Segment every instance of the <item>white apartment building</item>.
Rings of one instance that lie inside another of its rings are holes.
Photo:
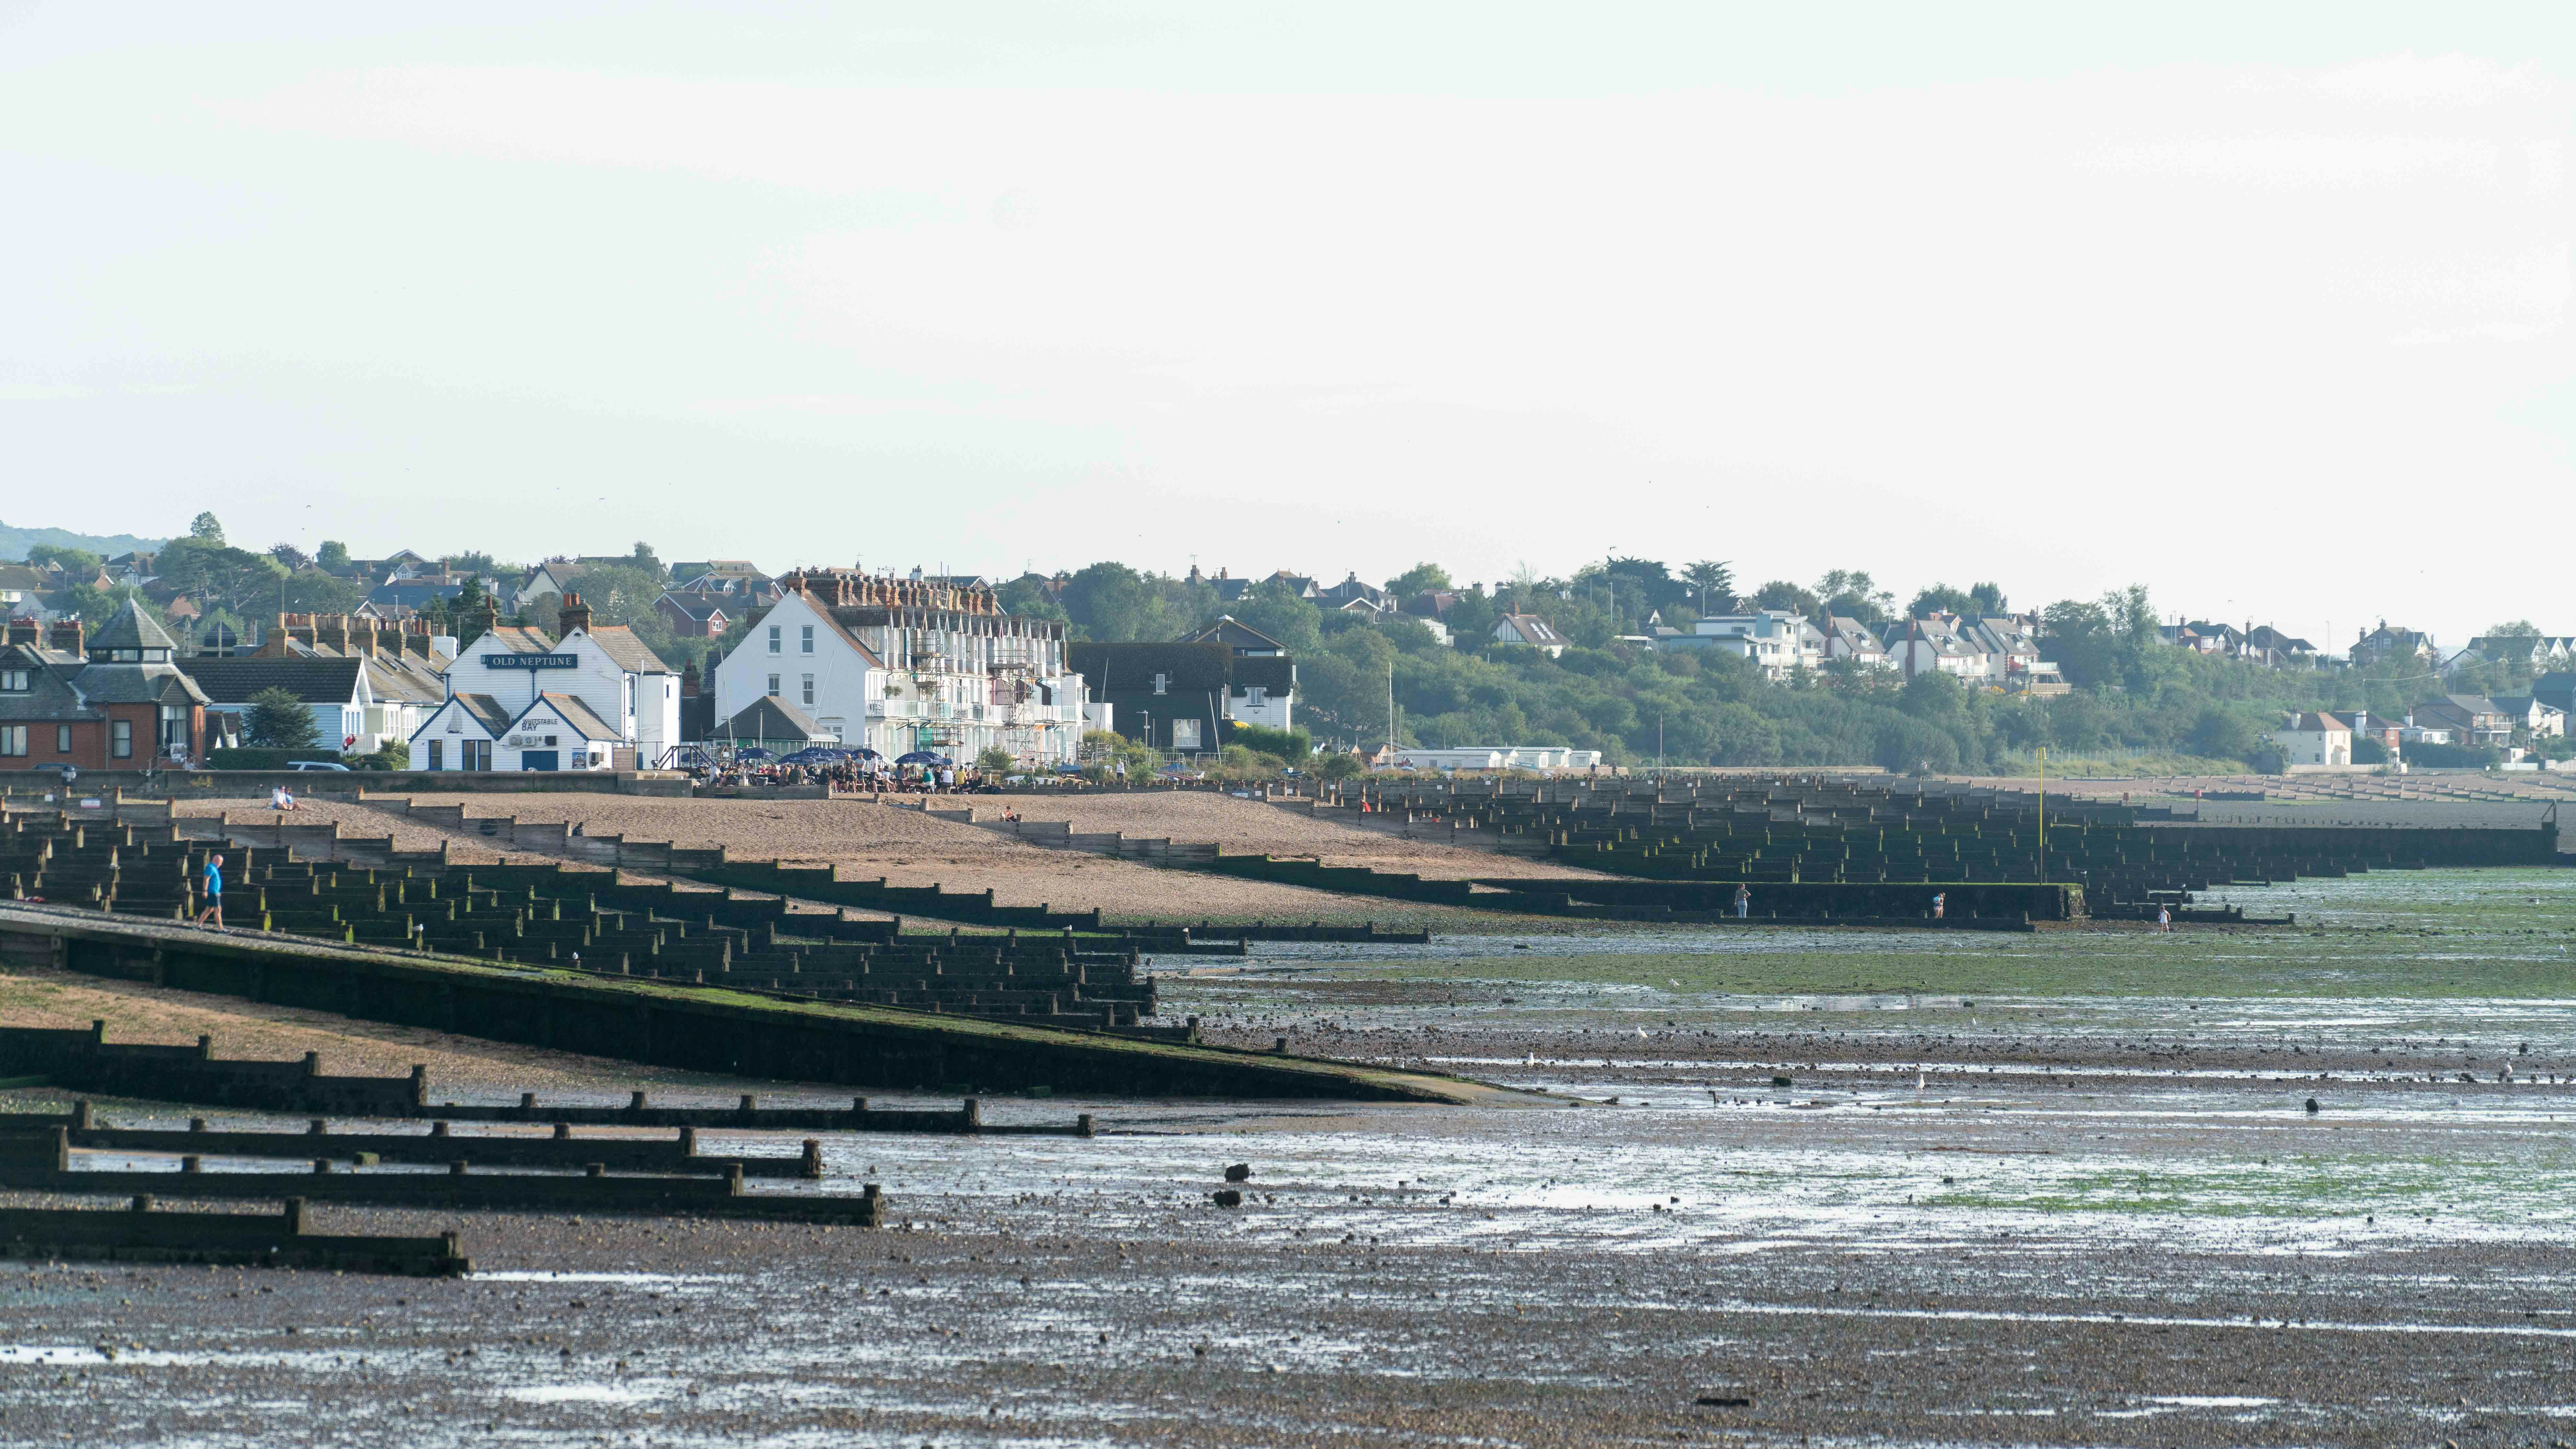
[[[850,748],[870,748],[891,759],[922,749],[965,760],[987,748],[1004,748],[1026,766],[1073,762],[1084,726],[1085,681],[1066,666],[1062,624],[1005,613],[989,587],[830,570],[800,570],[780,577],[780,601],[751,619],[747,636],[714,668],[714,733],[721,739],[726,722],[765,695],[791,703]]]
[[[1801,669],[1816,669],[1824,658],[1825,638],[1803,618],[1791,611],[1766,609],[1748,613],[1705,617],[1694,622],[1690,634],[1666,642],[1666,648],[1677,643],[1727,651],[1752,661],[1773,681],[1785,680]]]

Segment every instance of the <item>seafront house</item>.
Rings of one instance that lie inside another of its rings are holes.
[[[32,619],[11,619],[0,647],[0,770],[57,769],[141,769],[155,761],[196,761],[203,756],[206,698],[174,664],[175,641],[130,598],[91,636],[76,618],[58,621],[45,640]]]
[[[715,592],[667,590],[656,599],[655,610],[677,637],[719,638],[728,630],[739,613],[748,612],[753,606],[741,597]]]
[[[2437,657],[2437,648],[2431,635],[2400,627],[2389,626],[2383,619],[2374,630],[2361,631],[2348,656],[2355,667],[2366,667],[2392,657],[2402,657],[2430,662]]]
[[[658,767],[679,744],[679,676],[624,625],[596,625],[576,592],[563,597],[556,637],[531,627],[499,624],[488,603],[478,634],[446,671],[447,700],[411,738],[411,768],[527,770]]]
[[[1092,699],[1107,705],[1117,733],[1156,747],[1187,753],[1214,752],[1226,742],[1227,721],[1279,729],[1290,728],[1296,675],[1292,659],[1285,654],[1238,654],[1225,643],[1204,639],[1196,642],[1078,643],[1068,646],[1068,658],[1087,683]]]
[[[2565,733],[2566,712],[2532,696],[2494,697],[2493,702],[2510,727],[2532,741],[2563,737]]]
[[[2409,717],[2409,724],[2421,730],[2446,732],[2448,742],[2471,746],[2502,748],[2510,744],[2514,724],[2494,700],[2479,696],[2451,694],[2417,704]]]
[[[760,698],[781,699],[844,745],[895,758],[918,749],[964,760],[990,747],[1006,750],[1024,765],[1071,763],[1079,749],[1085,681],[1068,662],[1062,623],[1006,613],[992,588],[837,569],[806,569],[782,575],[778,602],[751,617],[745,637],[713,670],[711,727],[720,737],[725,724]]]
[[[1495,624],[1493,636],[1498,643],[1523,645],[1539,649],[1552,658],[1561,657],[1570,642],[1543,619],[1535,615],[1515,613],[1502,616]]]
[[[2283,727],[2273,732],[2273,739],[2288,766],[2344,766],[2352,764],[2353,729],[2351,723],[2331,714],[2306,712],[2289,715]]]
[[[1708,616],[1695,621],[1689,633],[1665,641],[1665,647],[1701,647],[1732,653],[1750,661],[1774,682],[1788,679],[1800,670],[1819,668],[1825,658],[1826,636],[1798,614],[1787,610],[1765,609],[1742,613]]]
[[[317,739],[327,752],[373,753],[389,742],[406,741],[443,702],[443,692],[433,683],[425,683],[360,657],[200,657],[178,659],[178,666],[206,697],[211,726],[218,735],[242,736],[254,697],[271,688],[287,690],[314,715]]]

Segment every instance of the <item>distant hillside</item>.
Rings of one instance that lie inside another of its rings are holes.
[[[79,548],[98,554],[103,558],[133,551],[155,551],[168,540],[124,535],[99,536],[83,534],[56,528],[19,528],[0,523],[0,562],[23,562],[30,547],[42,544]]]

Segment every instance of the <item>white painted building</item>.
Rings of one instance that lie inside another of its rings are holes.
[[[834,570],[804,570],[780,577],[779,602],[752,618],[747,635],[714,669],[714,720],[727,721],[765,694],[791,703],[851,748],[868,747],[889,758],[925,749],[964,761],[987,748],[1005,748],[1024,765],[1071,763],[1077,754],[1087,698],[1083,679],[1066,665],[1062,624],[1005,613],[989,588]]]
[[[610,759],[617,768],[655,768],[680,741],[678,675],[623,625],[593,625],[577,594],[565,596],[559,620],[562,637],[551,640],[537,628],[489,625],[450,665],[445,678],[450,701],[464,695],[489,700],[505,720],[516,721],[550,695],[577,702],[611,736]],[[550,730],[557,744],[515,747],[496,740],[494,768],[580,768],[566,762],[598,742],[589,723]],[[457,723],[461,745],[465,729],[458,710],[443,708],[413,738],[413,769],[426,769],[423,740],[446,736],[448,723]],[[486,724],[482,735],[491,741],[495,734]],[[545,764],[550,751],[557,764]],[[439,768],[465,768],[449,762]],[[480,718],[481,710],[462,712]]]
[[[1792,611],[1767,609],[1746,613],[1705,617],[1693,623],[1691,634],[1665,644],[1684,643],[1726,651],[1750,660],[1774,681],[1787,679],[1801,669],[1817,669],[1823,660],[1824,638],[1800,616]]]
[[[2285,727],[2273,732],[2273,743],[2281,749],[2285,763],[2291,766],[2342,766],[2352,764],[2352,725],[2332,714],[2305,712],[2291,717]]]

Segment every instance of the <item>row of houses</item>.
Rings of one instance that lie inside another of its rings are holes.
[[[1908,678],[1938,671],[1966,682],[2035,695],[2061,694],[2069,688],[2054,663],[2042,658],[2035,615],[1967,616],[1941,613],[1888,625],[1882,633],[1849,616],[1829,615],[1823,626],[1793,611],[1764,609],[1699,618],[1686,629],[1668,627],[1649,617],[1650,634],[1629,637],[1627,642],[1663,651],[1710,650],[1746,658],[1774,682],[1842,660],[1856,668],[1900,671]],[[1537,615],[1507,614],[1498,621],[1492,635],[1497,642],[1535,647],[1555,658],[1570,642]]]
[[[2554,703],[2532,696],[2504,698],[2450,694],[2419,704],[2397,721],[2361,713],[2348,717],[2332,713],[2304,712],[2291,715],[2269,736],[2290,768],[2341,767],[2357,764],[2354,748],[2357,738],[2378,743],[2388,760],[2401,760],[2408,746],[2449,745],[2515,750],[2517,737],[2532,743],[2566,736],[2568,702]]]

